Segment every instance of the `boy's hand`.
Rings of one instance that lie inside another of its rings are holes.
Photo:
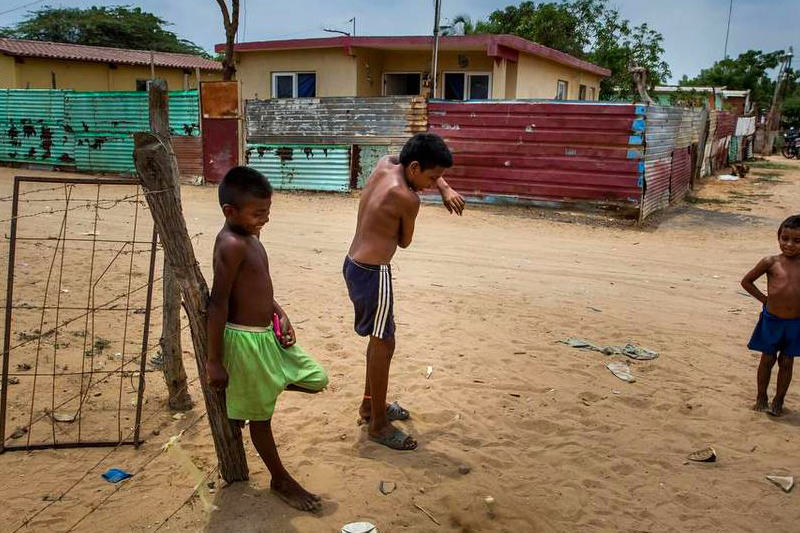
[[[206,378],[209,385],[212,389],[218,392],[224,391],[228,383],[228,374],[224,367],[221,363],[214,361],[208,361],[206,365]]]
[[[295,333],[288,317],[285,314],[279,318],[281,333],[281,337],[280,341],[282,346],[286,348],[293,346],[296,342]]]
[[[461,216],[466,205],[464,199],[458,192],[451,188],[448,187],[440,191],[444,205],[451,214],[455,212],[457,215]]]

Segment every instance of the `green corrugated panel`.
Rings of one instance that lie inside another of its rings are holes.
[[[248,144],[247,156],[249,165],[265,174],[275,189],[283,190],[302,190],[347,192],[350,187],[350,150],[348,146],[338,145],[282,145]]]
[[[73,155],[74,138],[65,124],[65,112],[64,97],[70,91],[56,90],[28,90],[6,89],[0,91],[0,161],[44,164],[72,165]]]
[[[387,145],[359,145],[359,165],[357,171],[357,184],[358,188],[363,188],[367,180],[371,174],[377,163],[382,157],[388,154],[389,148]]]
[[[96,172],[134,172],[135,169],[132,156],[134,147],[133,136],[128,134],[78,134],[75,152],[77,170]]]
[[[148,95],[144,92],[85,92],[67,94],[66,107],[68,120],[75,131],[76,139],[75,155],[78,169],[89,171],[116,172],[131,172],[135,170],[132,157],[133,151],[132,133],[149,130]],[[198,116],[198,91],[170,92],[170,129],[175,136],[199,135]]]

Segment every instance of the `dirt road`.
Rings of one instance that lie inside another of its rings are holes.
[[[0,456],[0,530],[13,531],[37,511],[27,530],[124,531],[209,531],[334,532],[347,522],[368,519],[384,531],[762,531],[795,531],[800,514],[794,492],[787,495],[764,479],[766,474],[799,474],[800,384],[789,390],[787,415],[777,420],[752,411],[757,358],[745,348],[760,306],[740,290],[739,279],[762,256],[776,252],[776,225],[800,204],[800,162],[785,168],[755,168],[744,182],[708,181],[695,197],[642,229],[601,219],[591,222],[521,209],[469,208],[463,218],[450,217],[440,205],[424,205],[413,245],[396,256],[395,282],[398,335],[390,382],[390,398],[399,400],[414,413],[406,426],[422,444],[416,452],[400,454],[370,443],[356,421],[364,370],[364,341],[352,333],[352,313],[341,276],[341,264],[355,224],[356,197],[276,194],[270,223],[262,237],[270,255],[276,296],[293,318],[300,342],[329,369],[330,390],[316,396],[284,394],[273,422],[284,461],[303,483],[326,498],[322,516],[309,516],[289,509],[268,492],[269,478],[248,441],[252,481],[215,491],[217,511],[208,515],[191,495],[194,483],[160,447],[183,429],[183,448],[213,481],[215,458],[202,404],[178,422],[165,409],[164,387],[157,373],[149,374],[143,433],[148,441],[140,448],[14,452]],[[196,252],[209,281],[212,240],[221,223],[215,188],[185,186],[182,191],[190,233],[196,233]],[[631,363],[637,381],[629,385],[613,376],[603,364],[625,358],[578,350],[558,342],[576,336],[604,345],[632,342],[660,352],[657,360]],[[103,481],[99,474],[112,467],[129,469],[136,477],[117,488]],[[687,463],[686,454],[711,444],[720,456],[716,464]],[[1,169],[0,193],[7,195],[14,170]],[[386,497],[377,490],[380,480],[396,482],[397,490]],[[492,519],[483,500],[489,495],[496,501]],[[191,356],[186,356],[190,379],[196,375]],[[442,524],[438,526],[414,505],[418,504]],[[8,202],[2,202],[2,219],[8,219]],[[196,380],[191,393],[201,399]]]

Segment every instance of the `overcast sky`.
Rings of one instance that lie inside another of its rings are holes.
[[[350,30],[349,18],[356,16],[357,35],[409,35],[430,34],[433,26],[433,0],[296,0],[280,2],[265,0],[241,0],[244,7],[239,37],[243,41],[325,36],[322,27]],[[674,82],[684,74],[694,75],[723,56],[725,36],[730,0],[611,0],[623,15],[636,24],[647,22],[664,35],[665,57],[671,68]],[[774,50],[794,46],[796,52],[800,53],[800,0],[734,0],[728,52],[732,56],[749,49]],[[215,0],[130,0],[119,3],[137,6],[154,13],[174,24],[171,29],[181,37],[188,39],[212,52],[214,44],[224,40],[220,11]],[[507,6],[511,0],[442,0],[444,19],[463,13],[475,18],[482,18],[492,11]],[[85,7],[95,4],[107,4],[96,0],[43,0],[28,7],[0,15],[0,26],[6,26],[22,20],[30,10],[46,4],[56,7]],[[31,0],[0,0],[0,12],[30,4]],[[793,64],[800,67],[800,58]]]

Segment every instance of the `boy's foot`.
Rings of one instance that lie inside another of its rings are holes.
[[[764,398],[758,398],[755,405],[753,409],[758,412],[769,412],[769,404],[768,400],[765,396]]]
[[[400,403],[396,401],[386,405],[386,413],[388,421],[400,421],[410,419],[410,412],[398,404]],[[359,415],[362,421],[369,422],[371,415],[371,408],[362,404],[359,410]]]
[[[767,412],[772,416],[779,417],[783,415],[783,400],[774,399],[771,406]]]
[[[292,507],[302,511],[316,512],[322,508],[321,497],[307,491],[296,481],[292,477],[287,475],[285,478],[274,478],[271,480],[270,487],[282,500]]]
[[[401,430],[394,427],[388,423],[384,428],[378,431],[369,430],[369,439],[375,442],[386,446],[392,449],[402,451],[411,451],[416,449],[418,444],[413,438]]]

